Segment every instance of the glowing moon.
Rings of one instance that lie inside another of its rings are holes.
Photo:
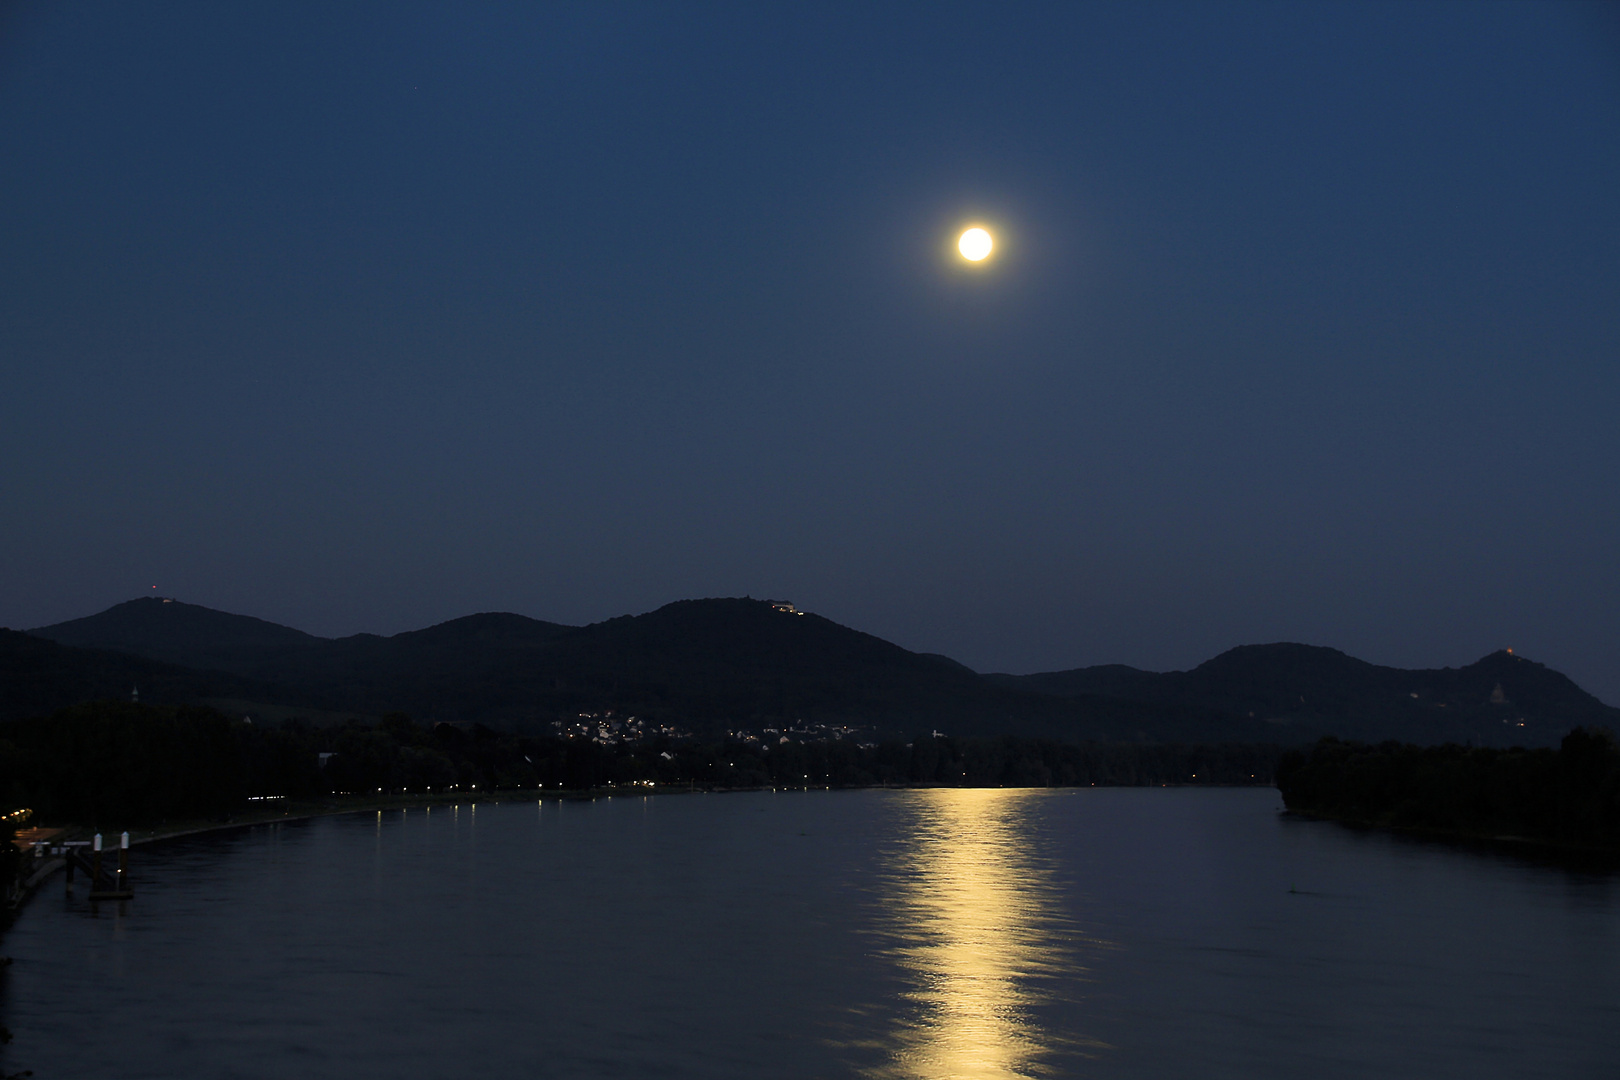
[[[989,233],[983,228],[974,227],[967,230],[959,238],[958,249],[963,257],[972,262],[983,261],[993,250],[993,240]]]

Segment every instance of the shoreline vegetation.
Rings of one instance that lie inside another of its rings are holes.
[[[1558,750],[1417,745],[1389,742],[1373,745],[1324,738],[1307,750],[1289,750],[1277,762],[1276,783],[1289,812],[1353,826],[1393,830],[1441,839],[1532,847],[1575,855],[1620,856],[1620,748],[1607,730],[1579,727],[1565,736]]]

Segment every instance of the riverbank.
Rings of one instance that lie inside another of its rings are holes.
[[[370,795],[339,795],[292,800],[276,800],[262,809],[252,809],[220,818],[203,818],[164,822],[155,825],[128,829],[131,849],[181,837],[342,814],[437,806],[453,806],[471,802],[525,801],[536,798],[595,798],[592,792],[502,790],[483,793],[403,793]],[[24,860],[20,868],[18,889],[11,902],[0,907],[0,934],[4,933],[35,893],[67,865],[62,857],[46,855]],[[97,833],[96,827],[70,824],[56,827],[48,844],[55,847],[70,843],[91,841]],[[122,831],[102,830],[104,848],[111,852],[119,847]]]
[[[1507,833],[1401,824],[1392,821],[1287,808],[1283,815],[1299,820],[1334,825],[1357,832],[1386,834],[1416,844],[1491,853],[1539,864],[1602,872],[1620,871],[1620,848],[1589,845]]]

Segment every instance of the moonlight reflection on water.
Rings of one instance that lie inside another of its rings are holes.
[[[903,1012],[891,1039],[892,1058],[868,1074],[886,1080],[1054,1076],[1054,1060],[1103,1046],[1077,1033],[1052,1030],[1042,1019],[1042,1010],[1085,977],[1082,949],[1100,944],[1081,935],[1060,903],[1050,869],[1035,850],[1032,816],[1041,793],[1014,789],[941,789],[911,793],[905,804],[912,820],[884,882],[886,954],[911,978],[911,988],[902,995],[913,1008]]]

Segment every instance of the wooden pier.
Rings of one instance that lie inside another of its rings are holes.
[[[129,835],[126,831],[120,836],[116,869],[104,865],[103,838],[98,832],[91,841],[37,841],[32,844],[38,866],[23,882],[22,891],[25,895],[58,869],[65,869],[65,889],[71,893],[77,871],[84,873],[90,882],[89,901],[125,901],[133,898],[133,891],[127,886]]]

